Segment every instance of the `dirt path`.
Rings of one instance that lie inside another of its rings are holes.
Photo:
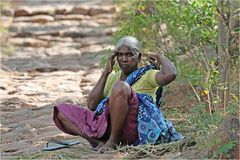
[[[7,43],[14,47],[14,51],[9,55],[1,54],[1,82],[0,86],[1,102],[1,156],[3,160],[37,152],[51,139],[75,139],[77,138],[65,134],[55,127],[52,120],[53,106],[58,103],[65,102],[86,105],[86,97],[96,82],[101,73],[99,61],[100,62],[102,55],[110,46],[111,37],[116,28],[114,22],[116,7],[109,1],[99,1],[84,2],[76,1],[66,3],[62,1],[58,3],[54,3],[51,1],[17,1],[15,5],[18,6],[13,12],[9,11],[2,19],[10,19],[10,26],[7,41]],[[91,147],[85,140],[78,138],[81,142],[80,146]],[[99,158],[95,154],[91,157]]]

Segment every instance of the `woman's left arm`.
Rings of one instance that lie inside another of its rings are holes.
[[[175,80],[175,79],[177,75],[177,71],[175,66],[168,58],[161,54],[152,54],[154,55],[150,55],[150,59],[154,59],[157,60],[157,65],[162,65],[161,71],[159,71],[156,75],[156,80],[159,85],[162,86],[166,85],[170,83],[174,80]]]

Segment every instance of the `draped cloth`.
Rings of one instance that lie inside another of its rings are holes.
[[[79,135],[74,133],[73,134],[72,130],[62,124],[62,121],[58,119],[58,112],[60,112],[77,128],[80,133],[81,131],[81,135],[85,135],[85,137],[106,141],[107,140],[109,136],[109,132],[107,130],[111,128],[110,123],[110,113],[109,108],[110,107],[107,103],[104,111],[100,115],[96,115],[95,112],[88,109],[82,106],[80,106],[72,104],[60,103],[62,104],[59,104],[54,107],[54,111],[53,120],[55,124],[59,129],[68,134],[75,135]],[[130,98],[128,102],[129,106],[128,113],[126,117],[126,120],[123,126],[123,130],[120,137],[120,142],[123,144],[134,144],[134,142],[138,139],[137,126],[137,121],[138,107],[139,105],[137,95],[132,89],[132,92]],[[96,145],[94,144],[90,144],[94,147]]]
[[[161,111],[154,102],[152,97],[146,94],[141,94],[137,93],[137,97],[139,102],[139,108],[137,118],[137,123],[138,138],[134,144],[135,145],[150,143],[152,144],[159,143],[164,143],[173,141],[177,141],[183,139],[182,135],[176,131],[171,122],[166,120],[164,117],[163,113]],[[125,82],[129,84],[130,86],[134,84],[135,82],[141,78],[141,76],[151,69],[155,69],[157,67],[154,65],[147,65],[149,66],[142,67],[136,70],[128,76]],[[105,98],[100,102],[95,111],[95,115],[100,115],[105,111],[107,102],[109,101],[109,98]]]

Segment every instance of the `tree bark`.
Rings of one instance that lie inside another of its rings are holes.
[[[229,69],[229,62],[228,64],[229,58],[229,35],[228,24],[228,20],[226,16],[225,6],[226,0],[219,0],[218,3],[218,10],[217,8],[218,14],[218,54],[219,62],[220,80],[220,84],[224,86],[222,88],[220,91],[220,107],[224,107],[222,108],[226,109],[227,102],[226,97],[227,97],[226,93],[227,93],[226,89],[229,76],[228,77]]]
[[[218,15],[218,52],[220,77],[220,85],[221,83],[223,89],[220,90],[220,98],[221,100],[220,107],[224,108],[224,110],[226,109],[228,101],[230,84],[229,81],[230,77],[231,61],[232,57],[235,55],[236,47],[235,47],[237,42],[235,41],[240,37],[235,33],[234,29],[239,26],[239,20],[237,16],[236,17],[239,7],[239,1],[233,0],[219,0],[218,3],[218,9],[217,7]]]
[[[230,38],[229,45],[230,49],[229,52],[230,56],[239,56],[239,32],[236,31],[236,29],[240,27],[240,21],[239,17],[240,11],[240,1],[234,0],[232,0],[231,3],[230,11],[229,24],[229,28],[231,32],[230,34]]]

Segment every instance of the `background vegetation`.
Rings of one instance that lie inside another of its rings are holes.
[[[239,115],[239,73],[238,69],[239,65],[239,2],[232,0],[198,0],[160,0],[156,1],[148,0],[133,0],[125,3],[119,19],[120,23],[120,29],[115,35],[114,42],[124,35],[131,35],[137,37],[141,42],[145,53],[152,52],[164,54],[174,62],[178,70],[177,84],[186,85],[190,87],[194,96],[193,102],[188,111],[179,111],[175,109],[171,109],[167,111],[167,115],[175,115],[175,117],[186,117],[186,121],[176,127],[186,135],[193,135],[197,137],[199,141],[198,146],[211,148],[211,142],[202,141],[211,132],[217,128],[223,118],[229,115]],[[219,156],[235,146],[230,144],[225,146],[215,155]]]

